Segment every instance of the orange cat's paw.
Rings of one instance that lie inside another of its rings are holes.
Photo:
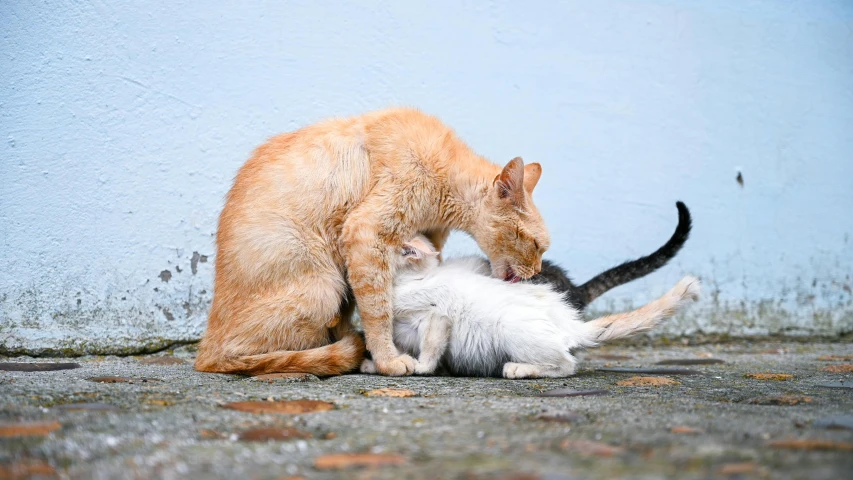
[[[415,361],[410,355],[400,355],[383,361],[378,360],[374,361],[379,372],[384,375],[397,376],[411,375],[414,371],[415,367]]]

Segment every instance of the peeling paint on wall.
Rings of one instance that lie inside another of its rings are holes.
[[[198,269],[203,278],[191,274],[187,268],[177,269],[178,264],[190,265],[191,259],[181,255],[170,261],[177,272],[166,281],[162,272],[134,287],[122,290],[108,287],[97,292],[90,288],[92,283],[83,288],[61,274],[61,266],[53,267],[48,281],[34,282],[26,289],[0,295],[0,354],[66,355],[87,354],[127,354],[157,350],[173,344],[196,341],[203,330],[212,297],[208,289],[212,276],[212,267]]]
[[[853,175],[853,3],[805,2],[622,1],[565,3],[543,11],[519,2],[338,4],[333,8],[312,2],[197,6],[172,2],[114,2],[112,9],[84,2],[72,8],[53,2],[0,2],[4,54],[0,59],[0,259],[0,353],[131,353],[199,339],[211,301],[217,217],[236,170],[265,139],[333,115],[348,115],[399,104],[414,105],[441,117],[478,152],[501,164],[518,155],[544,165],[534,198],[549,226],[553,244],[546,257],[562,263],[579,282],[622,261],[652,252],[669,236],[676,222],[674,201],[686,201],[696,225],[682,253],[664,270],[602,296],[591,308],[605,312],[638,306],[664,292],[685,273],[701,276],[707,293],[701,302],[661,328],[658,335],[775,335],[839,337],[853,331],[851,296]],[[450,240],[448,255],[477,251],[472,240],[458,233]]]

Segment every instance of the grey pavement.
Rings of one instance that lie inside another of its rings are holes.
[[[584,352],[578,375],[569,378],[524,380],[436,377],[391,378],[365,375],[261,381],[248,377],[197,373],[192,368],[193,346],[140,357],[0,358],[0,362],[77,362],[81,368],[42,372],[0,371],[0,478],[210,478],[237,479],[321,478],[779,478],[839,479],[853,476],[853,345],[846,343],[727,343],[695,346],[656,346],[616,345]],[[319,409],[300,413],[254,413],[225,408],[226,403],[259,401],[261,407]],[[637,368],[693,369],[701,374],[612,372],[604,368]],[[554,389],[604,390],[605,395],[573,396],[539,396]],[[408,391],[409,397],[368,396],[364,393],[383,388]],[[685,360],[716,363],[693,365],[657,365],[658,361]],[[282,403],[293,400],[317,400],[325,403]]]

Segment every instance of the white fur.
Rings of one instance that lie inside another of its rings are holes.
[[[394,284],[394,344],[403,352],[416,357],[415,374],[431,374],[440,364],[456,375],[499,376],[510,378],[562,377],[574,374],[577,362],[569,351],[646,331],[675,312],[685,302],[698,296],[698,280],[688,276],[664,296],[635,311],[610,316],[584,323],[578,312],[563,301],[562,297],[548,286],[523,283],[512,284],[489,276],[490,270],[486,259],[474,256],[449,259],[440,265],[437,257],[426,238],[417,237],[400,251]],[[371,374],[375,369],[370,361],[365,361],[361,371]]]

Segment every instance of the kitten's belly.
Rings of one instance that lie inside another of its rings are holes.
[[[469,304],[459,312],[452,325],[450,343],[442,362],[444,366],[452,375],[465,376],[496,377],[502,376],[503,365],[511,359],[503,344],[501,324],[497,317],[490,316],[485,312],[477,312],[477,306]]]
[[[417,325],[413,325],[408,318],[395,315],[393,330],[393,340],[396,347],[402,352],[417,358],[420,354],[420,339]]]
[[[441,361],[441,366],[452,375],[457,376],[492,377],[502,377],[503,365],[512,360],[504,351],[488,351],[473,349],[471,350],[450,348]]]
[[[442,363],[453,375],[502,377],[504,363],[520,361],[511,353],[516,351],[520,338],[533,329],[551,338],[559,338],[558,344],[562,343],[562,321],[573,322],[574,314],[562,301],[561,297],[546,286],[523,284],[511,284],[476,273],[449,269],[440,281],[444,281],[455,294],[456,303],[449,316],[453,319],[450,344]],[[545,348],[544,344],[528,348]]]

